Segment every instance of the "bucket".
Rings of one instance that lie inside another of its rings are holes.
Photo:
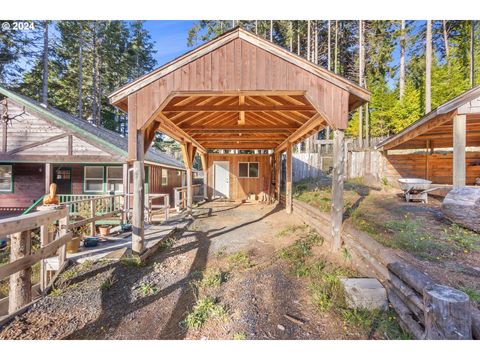
[[[80,246],[81,238],[77,236],[78,237],[73,237],[72,239],[67,242],[67,246],[66,247],[67,253],[71,254],[74,253],[78,252],[78,250]]]
[[[92,247],[96,247],[98,244],[98,237],[87,237],[83,239],[84,245],[85,248]]]

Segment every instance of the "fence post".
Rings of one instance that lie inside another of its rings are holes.
[[[10,275],[9,292],[9,314],[12,313],[31,302],[32,297],[31,290],[31,278],[32,270],[30,266],[29,268],[22,270]],[[12,235],[11,240],[11,247],[10,262],[12,262],[31,254],[31,242],[30,231],[24,231]]]
[[[59,237],[60,237],[67,234],[69,230],[68,228],[69,222],[69,213],[68,210],[65,217],[60,219],[59,222]],[[58,254],[59,266],[58,270],[60,271],[66,260],[66,244],[65,244],[58,250]]]
[[[42,293],[46,288],[48,283],[47,275],[46,262],[45,258],[40,261],[40,289]],[[48,244],[49,240],[48,225],[42,225],[40,228],[40,244],[41,248],[45,247]]]
[[[92,221],[90,225],[90,236],[95,236],[96,234],[96,225],[94,219],[96,215],[96,201],[93,197],[91,201],[90,199],[90,216],[92,219]]]

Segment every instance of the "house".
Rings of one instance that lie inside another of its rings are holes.
[[[383,172],[390,181],[402,177],[426,178],[436,184],[458,187],[472,185],[476,185],[480,176],[480,86],[477,86],[446,102],[438,107],[397,134],[377,145],[377,149],[382,150],[386,159]]]
[[[74,195],[99,195],[113,192],[117,193],[130,192],[131,174],[132,168],[127,165],[127,139],[116,133],[88,122],[4,88],[0,86],[0,115],[1,119],[0,138],[0,212],[20,212],[39,202],[42,196],[47,193],[50,183],[56,183],[61,202],[70,200]],[[182,163],[163,153],[150,148],[145,154],[145,189],[147,193],[168,193],[173,206],[173,188],[184,185],[185,169]]]

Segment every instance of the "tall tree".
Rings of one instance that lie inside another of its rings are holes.
[[[49,21],[44,21],[43,24],[44,29],[43,42],[43,52],[42,61],[43,65],[42,80],[42,86],[40,99],[43,104],[48,105],[48,75],[49,53]]]
[[[470,68],[469,66],[470,74],[469,78],[470,80],[470,88],[474,87],[475,81],[475,21],[471,19],[470,24],[470,52],[469,56],[470,60]]]
[[[431,88],[432,66],[432,21],[427,19],[426,34],[426,40],[425,63],[425,113],[429,113],[431,110]]]
[[[363,38],[364,34],[363,27],[363,21],[359,20],[358,24],[359,28],[358,35],[359,42],[358,46],[359,52],[359,78],[358,78],[360,86],[363,86],[364,78],[364,61],[365,63]],[[359,136],[358,136],[360,148],[363,148],[363,105],[359,109]]]
[[[400,67],[399,90],[399,96],[400,100],[403,100],[405,92],[405,65],[406,43],[406,22],[405,20],[401,20],[400,39]]]

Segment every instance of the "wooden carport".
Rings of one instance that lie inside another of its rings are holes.
[[[133,249],[138,252],[143,251],[143,164],[144,154],[152,142],[156,131],[161,131],[181,143],[184,161],[187,168],[187,201],[190,212],[192,203],[191,178],[192,163],[196,152],[200,155],[203,168],[207,163],[208,151],[216,149],[271,150],[276,178],[280,177],[279,162],[282,151],[287,153],[286,198],[286,211],[291,212],[292,195],[291,168],[292,146],[327,125],[334,129],[335,143],[332,216],[333,224],[332,232],[335,246],[339,247],[343,204],[344,130],[347,126],[349,112],[369,100],[369,93],[358,85],[309,62],[264,39],[239,28],[235,28],[110,94],[110,102],[128,113],[129,143],[129,160],[134,163],[134,182]],[[279,181],[276,181],[276,193],[279,197]]]
[[[425,169],[421,174],[412,174],[412,177],[424,177],[432,180],[445,178],[434,174],[435,169],[432,170],[431,163],[437,159],[432,155],[435,149],[453,149],[453,153],[449,155],[438,155],[442,170],[451,173],[451,183],[455,189],[466,185],[466,179],[473,180],[480,175],[480,166],[476,166],[480,161],[479,152],[466,153],[466,147],[480,147],[480,85],[467,91],[455,98],[441,105],[402,131],[379,144],[377,148],[385,151],[410,149],[419,150],[426,149],[424,159],[417,156],[411,160],[421,161]]]

